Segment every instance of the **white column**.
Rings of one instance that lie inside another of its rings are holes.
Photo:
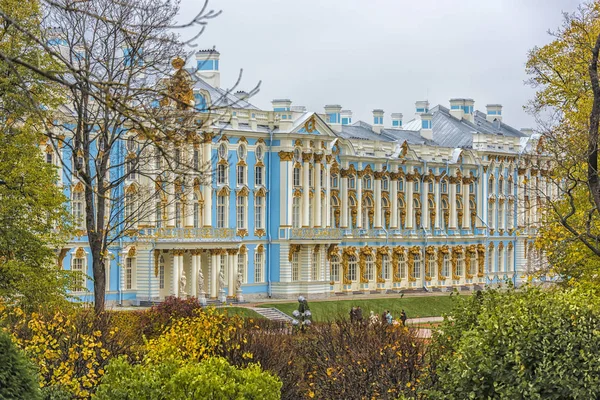
[[[465,183],[463,186],[462,190],[463,194],[463,228],[466,229],[470,229],[471,225],[471,220],[470,209],[469,205],[470,201],[469,184]]]
[[[310,188],[309,182],[310,168],[310,164],[308,156],[311,154],[303,153],[303,161],[304,159],[303,168],[303,181],[302,204],[302,227],[310,227],[309,214],[309,210],[310,200],[309,196]]]
[[[362,177],[357,174],[356,182],[357,192],[357,223],[356,227],[358,228],[362,228]],[[359,163],[359,167],[360,169],[360,165]]]
[[[478,208],[479,212],[478,225],[482,229],[485,225],[483,221],[487,221],[488,207],[488,195],[487,191],[488,187],[488,174],[483,167],[481,171],[481,176],[479,180],[478,190],[479,196],[477,203]],[[487,252],[486,255],[487,258]]]
[[[434,189],[435,203],[436,211],[434,225],[436,229],[440,229],[440,223],[442,216],[443,210],[441,204],[441,195],[440,191],[441,181],[436,178],[434,182]]]
[[[174,185],[172,181],[166,183],[167,199],[167,218],[166,225],[169,227],[175,227],[175,204]]]
[[[177,250],[173,251],[172,272],[173,281],[172,292],[175,297],[179,297],[179,272],[181,267],[180,264],[180,259],[179,252],[180,251]]]
[[[217,291],[217,286],[218,276],[220,265],[220,255],[218,255],[218,251],[213,250],[211,253],[210,279],[210,298],[216,298],[218,294]]]
[[[398,180],[390,178],[390,205],[391,209],[390,226],[391,229],[398,229],[398,201],[397,197],[398,187]]]
[[[376,164],[376,171],[374,175],[375,178],[374,183],[374,202],[375,200],[374,209],[374,228],[381,229],[382,227],[382,217],[381,186],[381,176],[379,175],[381,167],[380,164]]]
[[[321,220],[322,210],[321,187],[321,172],[322,166],[321,162],[322,154],[320,154],[319,160],[315,160],[315,182],[314,207],[315,207],[313,215],[314,215],[314,222],[313,226],[318,227],[322,227]]]
[[[324,221],[322,225],[324,227],[329,227],[333,226],[332,222],[331,209],[331,180],[330,163],[326,162],[325,185],[326,190],[325,197],[325,216]]]
[[[228,292],[227,292],[229,297],[233,297],[235,293],[234,292],[236,275],[234,271],[234,262],[233,264],[234,256],[234,252],[230,249],[227,253],[227,278]]]
[[[406,204],[406,217],[405,224],[407,229],[413,229],[413,197],[414,183],[413,179],[409,179],[408,176],[405,183],[406,185],[406,200],[405,198]]]
[[[204,226],[208,227],[212,226],[212,177],[211,179],[212,174],[209,174],[209,176],[205,177],[206,181],[202,188],[204,204],[203,216],[204,222]],[[212,146],[212,142],[208,141],[203,144],[203,153],[202,151],[203,164],[213,172],[212,159],[211,161],[212,156],[211,152]]]
[[[198,270],[200,267],[200,257],[198,254],[198,250],[192,250],[191,255],[191,276],[188,280],[190,283],[191,287],[188,291],[192,296],[197,297],[198,293],[197,288],[197,280]]]
[[[456,195],[456,184],[454,183],[450,183],[449,188],[450,195],[449,196],[449,200],[450,204],[449,205],[450,209],[449,224],[451,229],[456,229],[457,227],[457,218]]]
[[[185,202],[184,205],[185,220],[184,225],[186,227],[193,227],[193,208],[192,204],[193,194],[189,193]]]
[[[348,198],[348,180],[347,176],[341,177],[341,189],[340,193],[341,199],[341,218],[340,225],[343,229],[348,227]],[[334,217],[332,214],[331,218],[333,219]]]
[[[421,184],[422,188],[421,189],[421,211],[422,215],[421,217],[422,227],[426,228],[426,229],[430,228],[428,200],[428,192],[429,182],[421,180]]]
[[[286,158],[285,161],[281,161],[280,188],[282,189],[280,199],[280,217],[281,225],[288,226],[292,226],[292,214],[293,192],[293,166],[291,161]]]

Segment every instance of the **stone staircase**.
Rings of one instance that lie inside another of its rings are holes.
[[[292,317],[275,308],[250,307],[247,307],[254,311],[267,319],[274,321],[290,322],[294,319]]]

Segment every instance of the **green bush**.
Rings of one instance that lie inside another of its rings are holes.
[[[41,399],[41,395],[36,373],[30,362],[26,357],[15,345],[8,334],[0,330],[0,400],[19,399],[19,398],[32,400]]]
[[[243,369],[239,369],[229,364],[225,359],[214,357],[205,360],[199,363],[177,364],[169,361],[159,364],[144,364],[132,365],[124,358],[118,358],[111,361],[97,390],[95,398],[99,400],[144,399],[152,400],[165,399],[176,400],[199,399],[228,400],[232,399],[247,400],[257,399],[275,400],[280,398],[281,383],[277,378],[262,370],[258,365],[252,365]]]
[[[442,324],[440,333],[435,337],[431,353],[432,367],[431,382],[434,388],[427,393],[430,398],[457,399],[481,398],[510,399],[581,399],[600,398],[600,293],[593,289],[546,290],[535,288],[529,288],[521,291],[511,290],[503,292],[493,290],[460,299],[451,314]]]

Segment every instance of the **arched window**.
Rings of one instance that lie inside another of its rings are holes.
[[[384,226],[384,227],[388,228],[389,226],[389,219],[390,218],[386,217],[390,215],[390,204],[387,198],[383,197],[382,197],[381,201],[382,209],[382,222]]]
[[[487,222],[490,229],[494,229],[495,223],[494,224],[495,208],[495,202],[489,202],[488,205],[488,220]]]
[[[217,228],[223,228],[227,227],[227,204],[228,196],[223,195],[219,195],[218,197],[217,195]]]
[[[238,195],[236,201],[236,216],[237,214],[236,223],[237,229],[246,229],[246,201],[247,197],[246,196]]]
[[[369,229],[370,227],[370,220],[369,215],[373,213],[373,203],[370,197],[366,197],[364,200],[362,210],[362,225],[364,229]]]
[[[339,199],[335,196],[331,196],[331,207],[330,211],[331,225],[336,228],[339,228],[340,223],[339,218],[340,217],[336,217],[336,211],[337,211],[339,215],[339,208],[340,204]]]
[[[375,279],[374,278],[374,261],[372,255],[368,255],[366,256],[365,269],[366,267],[365,275],[366,279],[371,280]]]
[[[406,257],[404,252],[402,252],[398,254],[398,266],[400,273],[401,280],[402,279],[406,279],[407,275],[407,264]]]
[[[136,222],[137,204],[136,199],[137,195],[133,189],[129,190],[126,190],[125,201],[125,210],[124,217],[127,225],[134,224]]]
[[[494,248],[490,246],[488,249],[487,272],[488,273],[489,273],[493,272],[494,254]]]
[[[348,276],[349,280],[354,281],[358,280],[357,279],[357,261],[356,256],[351,255],[350,257],[349,255],[348,266]]]
[[[469,263],[469,274],[471,275],[475,275],[477,272],[477,253],[472,251]]]
[[[401,198],[399,199],[398,200],[398,219],[397,224],[399,228],[404,228],[405,226],[404,222],[403,224],[404,219],[401,215],[406,212],[406,205],[403,199]]]
[[[404,191],[404,179],[400,179],[398,183],[398,190],[402,192]]]
[[[299,281],[300,277],[299,258],[299,252],[294,252],[292,255],[292,281]]]
[[[420,191],[420,182],[417,180],[416,179],[413,183],[414,193],[419,193]]]
[[[505,271],[509,273],[513,271],[513,264],[514,252],[513,245],[512,247],[509,243],[507,254],[507,260],[506,267]]]
[[[514,204],[510,202],[509,202],[507,207],[507,225],[508,229],[512,229],[514,226]]]
[[[435,254],[431,254],[428,259],[428,272],[427,277],[431,279],[435,278],[436,274],[437,265],[437,261],[435,257]]]
[[[382,266],[382,279],[386,280],[390,279],[390,259],[388,254],[382,254],[381,258]]]
[[[414,279],[420,279],[421,277],[422,263],[422,256],[420,251],[414,254],[413,275]]]
[[[129,290],[134,289],[134,280],[135,274],[136,258],[134,257],[128,257],[126,258],[125,273],[125,290]]]
[[[459,194],[461,193],[462,189],[462,185],[460,182],[456,184],[456,193]]]
[[[260,251],[260,249],[255,252],[254,266],[255,270],[255,277],[254,281],[255,283],[259,283],[263,282],[264,278],[264,272],[263,274],[264,268],[264,252]]]
[[[470,183],[469,186],[469,192],[470,194],[474,194],[475,190],[475,186],[474,183]]]
[[[465,266],[464,252],[460,252],[457,254],[456,267],[456,274],[459,276],[464,276]]]
[[[75,285],[74,290],[78,292],[87,290],[86,289],[87,280],[86,275],[87,270],[86,263],[85,252],[78,249],[72,260],[71,270],[76,273]]]
[[[488,195],[490,195],[494,194],[494,180],[491,176],[488,182]]]
[[[337,174],[332,174],[330,179],[331,181],[331,187],[335,189],[337,189],[339,186],[339,179]]]
[[[449,253],[444,253],[443,257],[442,268],[442,275],[446,277],[450,276],[450,270],[451,262]]]
[[[72,197],[72,202],[71,204],[73,217],[75,222],[75,227],[78,229],[84,229],[85,223],[84,225],[83,204],[84,200],[83,187],[77,187],[73,190]]]
[[[301,186],[301,171],[300,166],[295,166],[293,170],[293,185],[294,187],[298,187]]]
[[[499,178],[498,187],[498,194],[500,195],[504,195],[504,180],[502,176]]]
[[[448,193],[448,184],[446,179],[443,179],[441,182],[441,193]]]
[[[238,255],[238,262],[237,269],[238,273],[241,273],[243,283],[247,283],[247,253],[240,250],[239,254]],[[242,248],[244,248],[243,245]]]
[[[448,202],[444,199],[442,199],[441,203],[442,207],[443,225],[446,229],[448,228],[449,218],[449,206]],[[447,276],[449,275],[445,275],[443,276]]]
[[[499,245],[498,252],[498,257],[497,268],[496,272],[503,272],[505,271],[504,254],[504,248],[500,246]]]
[[[126,179],[133,180],[137,179],[136,178],[136,169],[137,159],[134,155],[133,157],[128,157],[126,163]]]
[[[355,177],[354,175],[350,175],[348,179],[348,185],[350,189],[355,189],[356,185]]]
[[[420,227],[421,219],[420,215],[421,211],[421,204],[419,200],[417,199],[413,199],[413,226],[415,229]]]
[[[338,282],[340,279],[340,265],[339,256],[335,255],[331,257],[331,274],[330,279],[335,282]]]
[[[434,191],[434,184],[433,180],[429,180],[428,183],[428,191],[429,193],[433,193]]]
[[[264,217],[265,213],[264,202],[265,198],[262,196],[256,196],[255,199],[255,213],[254,217],[255,229],[264,229]]]
[[[388,191],[389,189],[389,179],[387,177],[383,177],[381,183],[383,192],[384,191]]]
[[[292,227],[295,228],[300,228],[301,224],[300,217],[301,197],[295,197],[293,198],[292,209]]]
[[[198,192],[194,192],[193,197],[193,224],[194,228],[198,228],[201,227],[202,222],[202,218],[200,200],[200,196]]]
[[[177,228],[181,228],[182,226],[183,214],[183,206],[182,204],[181,193],[179,192],[175,194],[175,227]]]
[[[365,175],[363,178],[363,189],[367,190],[371,190],[372,188],[372,179],[370,175]]]
[[[223,185],[227,184],[227,166],[224,164],[221,164],[217,165],[217,184],[219,185]]]

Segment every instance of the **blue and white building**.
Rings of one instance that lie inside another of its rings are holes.
[[[272,109],[261,110],[250,103],[245,92],[230,93],[220,88],[219,53],[203,50],[197,54],[198,68],[186,73],[194,92],[194,106],[209,122],[189,141],[170,146],[175,155],[210,167],[210,179],[190,178],[186,195],[179,196],[178,175],[171,174],[166,197],[157,200],[155,210],[140,218],[130,235],[111,246],[108,258],[106,299],[111,303],[136,304],[142,301],[159,301],[168,296],[197,295],[201,289],[212,299],[218,296],[220,274],[224,275],[226,295],[236,297],[237,277],[241,272],[244,298],[291,297],[301,294],[314,298],[354,292],[382,293],[404,290],[438,290],[474,288],[510,280],[518,284],[532,267],[534,252],[531,246],[544,193],[552,196],[552,190],[546,178],[547,164],[532,153],[538,139],[528,130],[518,130],[504,123],[501,104],[486,105],[485,113],[476,109],[474,99],[451,98],[448,105],[431,106],[427,101],[417,101],[410,117],[394,111],[388,118],[383,110],[374,109],[372,122],[353,121],[352,112],[339,105],[325,105],[324,111],[308,111],[287,99],[272,100]],[[64,268],[81,270],[91,276],[91,260],[84,236],[72,240],[62,255]],[[74,214],[82,215],[81,188],[75,179],[62,175]],[[134,192],[154,183],[139,176],[124,182],[123,192]],[[161,159],[140,167],[160,174]],[[91,300],[92,282],[88,280],[81,298]],[[198,288],[199,271],[204,283]]]

